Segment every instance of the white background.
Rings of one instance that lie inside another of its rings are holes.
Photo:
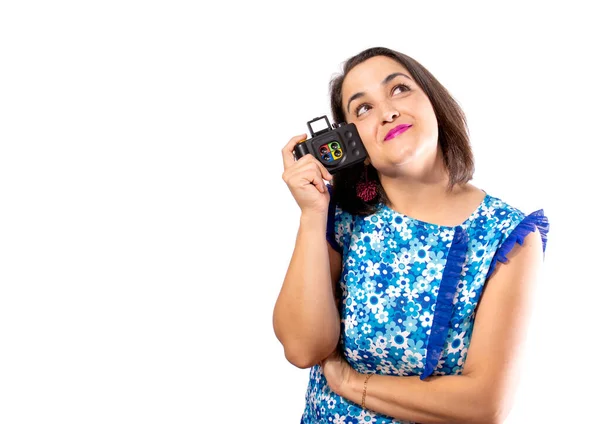
[[[598,219],[591,203],[597,195],[598,101],[597,24],[589,2],[418,2],[272,2],[241,2],[121,1],[91,2],[2,1],[0,8],[0,416],[1,423],[298,423],[309,373],[287,363],[271,326],[272,312],[294,245],[300,212],[282,179],[281,147],[294,135],[306,132],[308,119],[329,114],[328,83],[345,59],[370,46],[387,46],[421,61],[450,91],[466,111],[476,160],[475,184],[528,213],[543,207],[551,223],[546,261],[528,341],[526,366],[509,423],[596,422],[597,400],[593,393],[599,376],[596,355],[598,332]]]

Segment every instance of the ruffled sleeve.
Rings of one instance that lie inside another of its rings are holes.
[[[493,272],[497,261],[504,263],[508,261],[507,255],[513,248],[517,242],[522,246],[526,236],[538,229],[541,235],[543,246],[543,251],[545,255],[547,240],[547,236],[549,229],[549,223],[547,217],[544,215],[544,211],[540,209],[528,215],[513,229],[500,246],[493,257],[487,276],[489,277]]]

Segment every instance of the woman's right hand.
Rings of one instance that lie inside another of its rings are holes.
[[[282,150],[284,169],[282,177],[288,186],[293,196],[303,213],[327,213],[330,198],[329,193],[323,179],[330,181],[333,177],[319,161],[309,153],[296,161],[293,155],[293,151],[296,144],[306,139],[307,134],[301,134],[290,139],[290,140]]]

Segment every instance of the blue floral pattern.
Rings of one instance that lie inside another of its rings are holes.
[[[341,328],[340,345],[347,361],[359,372],[401,376],[420,376],[460,374],[465,362],[473,328],[476,308],[486,280],[492,273],[497,261],[506,262],[506,255],[517,241],[521,244],[528,233],[539,228],[545,249],[549,222],[541,210],[527,215],[499,199],[486,194],[484,200],[463,224],[453,227],[431,224],[408,217],[381,203],[376,213],[366,216],[354,216],[331,203],[328,219],[327,239],[332,246],[342,254],[343,265],[338,287],[340,299]],[[367,423],[371,424],[406,423],[365,409],[331,391],[319,365],[311,368],[302,423]]]

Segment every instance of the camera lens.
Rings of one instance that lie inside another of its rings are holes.
[[[328,153],[329,151],[327,147],[328,146],[321,146],[320,151],[321,154],[323,155]]]
[[[339,147],[339,143],[335,142],[334,142],[332,143],[331,144],[331,149],[334,150],[339,149],[340,145]]]
[[[333,153],[336,158],[340,158],[342,155],[342,150],[338,149],[339,150],[335,150],[334,153]]]
[[[324,155],[323,154],[322,158],[327,161],[331,161],[332,159],[331,155],[328,153]]]

